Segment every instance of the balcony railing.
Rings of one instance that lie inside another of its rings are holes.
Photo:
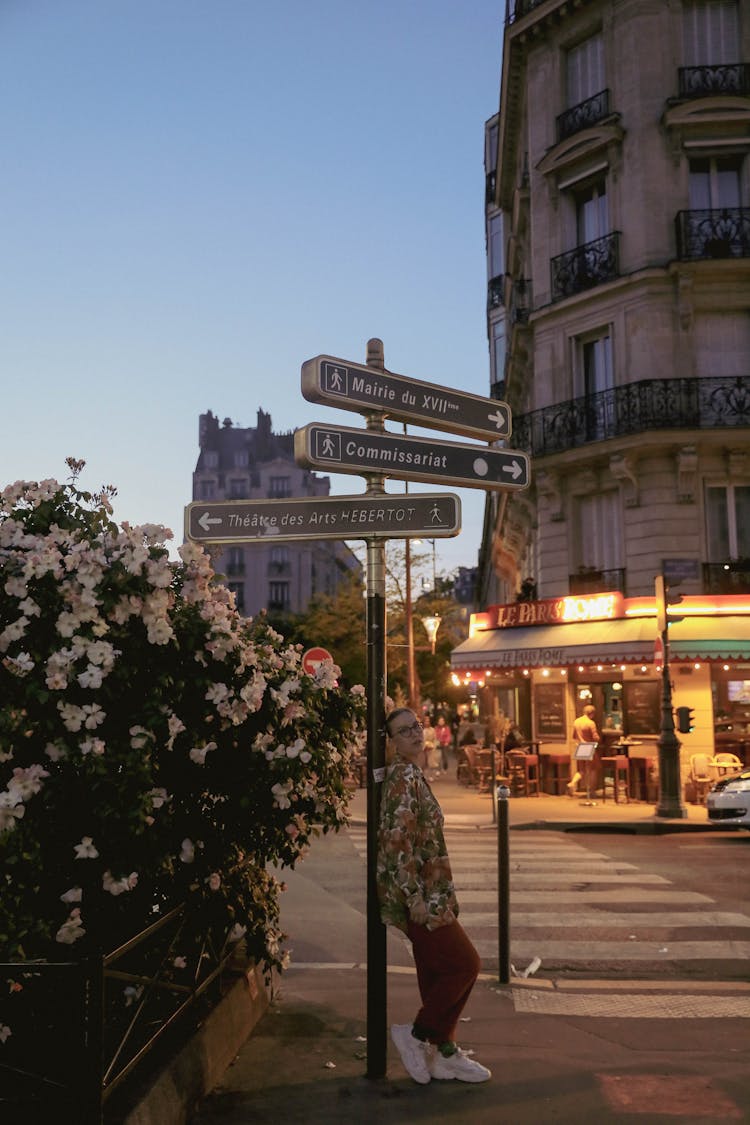
[[[741,258],[750,257],[750,208],[736,207],[732,208],[680,211],[675,218],[678,260],[689,260]]]
[[[750,557],[721,564],[707,563],[703,565],[703,592],[709,594],[750,594]]]
[[[488,283],[488,310],[496,309],[503,306],[504,302],[504,291],[505,279],[504,275],[500,275],[491,279]]]
[[[598,122],[609,114],[609,90],[605,89],[580,103],[567,109],[556,118],[558,142]]]
[[[604,569],[583,567],[575,574],[569,576],[569,594],[574,595],[585,595],[611,591],[618,591],[625,594],[625,580],[626,572],[624,568]]]
[[[510,24],[521,18],[540,5],[545,0],[506,0],[506,23]]]
[[[593,442],[658,429],[703,429],[750,426],[750,376],[719,378],[682,378],[659,380],[645,380],[557,404],[514,418],[513,446],[535,456],[550,455]]]
[[[619,275],[619,232],[613,232],[607,235],[584,244],[551,259],[551,280],[553,301],[560,300],[613,279]]]
[[[693,98],[714,95],[747,95],[750,91],[750,65],[746,63],[706,65],[678,68],[679,96],[682,98]]]

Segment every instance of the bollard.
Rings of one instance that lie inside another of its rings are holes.
[[[498,962],[499,982],[507,985],[510,981],[510,937],[509,914],[510,895],[509,880],[509,834],[508,801],[510,789],[505,785],[498,787],[497,818],[498,844]]]

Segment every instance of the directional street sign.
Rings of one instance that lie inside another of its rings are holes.
[[[303,467],[338,472],[365,475],[377,473],[402,479],[495,490],[527,488],[529,481],[529,457],[522,452],[430,439],[313,423],[295,431],[295,460]]]
[[[311,497],[282,500],[246,500],[215,502],[193,502],[185,508],[185,535],[190,540],[218,543],[265,541],[276,542],[329,539],[405,538],[420,536],[435,538],[453,537],[460,532],[460,499],[452,493],[405,494]]]
[[[511,432],[511,410],[506,403],[370,367],[324,355],[306,361],[302,366],[301,382],[303,396],[309,401],[365,414],[377,412],[402,422],[413,422],[428,428],[491,441],[509,436]]]

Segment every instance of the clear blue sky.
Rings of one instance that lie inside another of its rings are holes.
[[[276,431],[316,421],[361,425],[359,418],[305,402],[300,392],[300,365],[319,352],[363,362],[367,338],[380,336],[390,370],[481,394],[489,393],[485,300],[483,125],[497,109],[504,0],[304,0],[3,0],[0,4],[0,133],[2,137],[0,315],[1,410],[0,482],[66,476],[65,456],[86,459],[85,486],[117,485],[116,518],[167,524],[180,542],[198,448],[198,415],[208,409],[241,425],[255,425],[258,407],[270,412]],[[438,570],[476,564],[485,494],[460,488],[465,527],[458,539],[438,541]],[[361,477],[337,476],[332,491],[356,493],[365,489]]]

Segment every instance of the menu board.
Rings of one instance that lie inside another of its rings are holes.
[[[534,717],[535,735],[537,739],[566,739],[565,702],[565,684],[540,684],[535,686],[534,699]]]
[[[636,735],[659,734],[661,726],[661,711],[660,684],[654,681],[624,683],[624,724],[627,735]]]

